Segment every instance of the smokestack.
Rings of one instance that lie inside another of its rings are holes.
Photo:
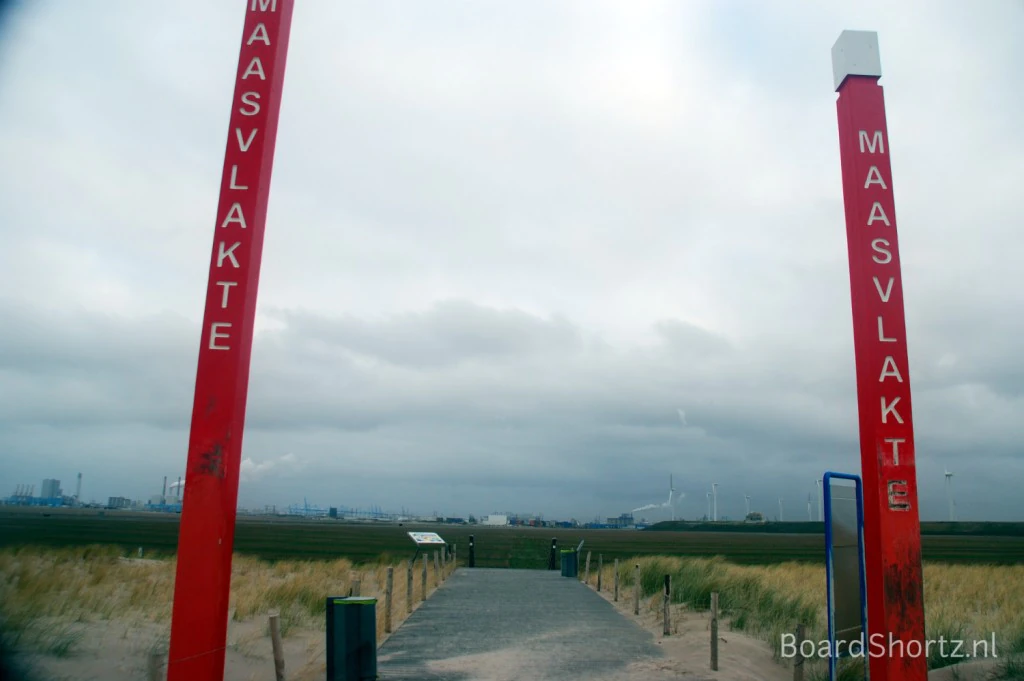
[[[80,500],[81,487],[82,481],[82,474],[80,471],[77,476],[77,482],[75,498],[76,502]]]
[[[178,483],[176,491],[176,501],[180,501],[181,497],[181,491],[182,483],[181,478],[179,475],[178,482]]]
[[[161,497],[161,503],[165,503],[166,498],[167,484],[167,476],[164,476],[163,481],[163,489]]]

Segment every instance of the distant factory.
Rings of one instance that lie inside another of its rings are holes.
[[[109,496],[105,504],[95,501],[85,502],[82,497],[82,473],[78,473],[74,495],[65,494],[59,479],[51,478],[43,479],[38,497],[35,492],[36,488],[35,484],[17,484],[10,496],[0,499],[0,505],[19,506],[86,508],[124,509],[181,513],[181,496],[184,485],[181,478],[168,486],[168,478],[164,476],[161,494],[152,495],[146,502],[122,496]],[[168,493],[169,486],[173,496]]]
[[[78,473],[78,489],[75,496],[64,495],[59,479],[43,479],[39,495],[35,496],[35,484],[17,484],[12,495],[0,501],[4,505],[52,507],[73,506],[78,505],[78,496],[80,492],[82,476]]]

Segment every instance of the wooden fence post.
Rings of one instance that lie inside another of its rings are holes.
[[[591,551],[588,551],[585,564],[584,583],[589,585],[589,576],[591,555]]]
[[[601,593],[602,587],[602,581],[603,559],[603,554],[599,554],[598,563],[597,581],[596,590]]]
[[[427,597],[427,578],[428,562],[428,558],[426,554],[423,555],[422,570],[422,588],[421,601],[425,601]]]
[[[388,566],[386,575],[385,598],[385,633],[391,633],[392,629],[392,607],[393,585],[393,572],[394,570],[392,566]]]
[[[440,585],[439,551],[434,551],[434,569],[433,573],[434,577],[434,586],[437,587]]]
[[[285,681],[284,661],[283,650],[279,622],[279,615],[275,613],[269,616],[269,626],[271,635],[276,681]]]
[[[667,573],[664,578],[663,611],[663,616],[664,620],[663,627],[663,635],[667,636],[671,634],[670,607],[671,583],[671,576]]]
[[[614,601],[617,602],[619,597],[619,560],[617,557],[614,562]]]
[[[793,677],[794,681],[804,681],[804,665],[805,659],[801,650],[801,645],[805,638],[806,634],[804,623],[798,623],[796,630],[796,647],[797,653],[794,660],[793,673]]]
[[[407,567],[407,614],[411,614],[413,602],[413,560],[409,559]]]
[[[718,598],[719,594],[716,592],[711,593],[711,620],[710,624],[711,636],[711,655],[710,662],[711,670],[718,671],[718,643],[719,639],[718,632]]]
[[[639,615],[639,610],[641,586],[641,573],[639,564],[636,564],[635,568],[634,589],[634,615]]]
[[[353,575],[351,579],[351,596],[356,597],[361,596],[361,582],[357,575]]]

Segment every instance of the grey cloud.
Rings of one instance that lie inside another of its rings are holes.
[[[563,319],[542,320],[518,310],[492,310],[468,301],[451,300],[438,302],[428,313],[406,313],[389,320],[375,323],[349,318],[330,321],[307,313],[280,311],[269,313],[278,316],[292,327],[298,327],[293,336],[309,341],[320,341],[397,365],[440,367],[463,361],[485,360],[499,361],[508,356],[566,351],[580,345],[579,333]]]
[[[316,470],[320,479],[342,474],[350,482],[388,480],[400,486],[419,480],[426,490],[406,499],[429,504],[435,490],[459,485],[479,505],[492,498],[511,508],[524,488],[535,504],[568,512],[594,504],[605,514],[642,503],[671,471],[690,494],[684,507],[691,516],[701,510],[702,487],[717,477],[723,486],[756,490],[793,485],[792,477],[811,479],[833,461],[856,461],[855,404],[850,395],[837,403],[808,389],[790,366],[770,368],[769,353],[747,361],[762,368],[750,374],[742,361],[716,359],[713,366],[678,362],[679,352],[706,353],[710,335],[678,320],[661,321],[659,328],[688,329],[657,347],[627,351],[589,348],[574,332],[569,343],[558,333],[539,355],[534,333],[547,325],[546,320],[451,300],[431,313],[371,321],[347,317],[343,323],[307,312],[289,316],[289,327],[256,335],[244,457],[249,460],[243,488],[285,501],[257,472],[274,466],[274,481],[295,492],[329,494],[308,472]],[[21,311],[17,324],[27,335],[18,354],[7,337],[5,372],[21,385],[44,384],[45,390],[24,391],[3,406],[3,419],[17,433],[32,423],[58,423],[78,434],[121,423],[144,423],[171,430],[180,450],[165,457],[165,465],[181,470],[185,422],[191,401],[196,328],[180,319],[162,326],[129,325],[112,318],[79,318],[75,324]],[[383,346],[385,353],[411,339],[410,329],[447,338],[445,348],[464,360],[460,365],[345,362],[349,340],[376,342],[359,348],[360,356]],[[485,337],[505,335],[530,341],[502,348],[498,360],[480,352],[479,335],[447,335],[453,318],[458,330],[467,315],[475,321],[469,326]],[[58,328],[106,330],[121,343],[87,344],[83,333],[70,353],[57,344],[36,343],[54,335]],[[42,380],[60,375],[48,358],[68,364],[90,392],[82,399],[62,383]],[[922,392],[932,411],[958,408],[954,394]],[[1014,454],[994,431],[984,441],[993,459]],[[918,433],[919,450],[951,456],[956,449],[934,447],[927,433]],[[306,466],[287,466],[283,455],[293,452]],[[689,426],[678,422],[677,404],[686,409]],[[552,489],[570,486],[551,502]],[[17,435],[6,438],[17,452]],[[69,455],[77,448],[68,441],[64,446]]]

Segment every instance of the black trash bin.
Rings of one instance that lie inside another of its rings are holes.
[[[561,558],[561,575],[564,577],[576,577],[578,573],[577,554],[574,549],[563,549],[560,554]]]
[[[376,631],[376,599],[362,597],[334,598],[327,598],[327,627],[326,667],[328,681],[363,681],[377,678]]]

